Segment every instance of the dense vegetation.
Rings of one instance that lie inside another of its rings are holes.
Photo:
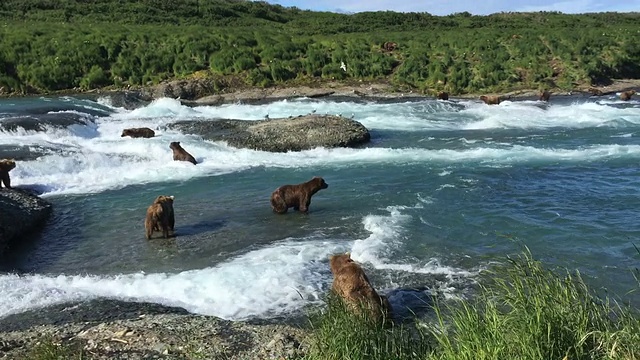
[[[153,84],[167,79],[197,76],[232,77],[243,86],[266,86],[290,82],[310,83],[328,79],[346,81],[388,81],[398,86],[428,91],[446,90],[452,93],[486,92],[522,88],[554,88],[571,89],[581,85],[606,82],[613,78],[640,78],[640,13],[611,13],[572,15],[550,12],[475,16],[463,13],[440,17],[422,13],[368,12],[349,15],[324,12],[314,12],[244,0],[3,0],[0,5],[0,92],[41,92],[76,88],[89,89],[98,87]],[[396,42],[395,49],[383,49],[384,42]],[[344,61],[346,72],[340,67]]]

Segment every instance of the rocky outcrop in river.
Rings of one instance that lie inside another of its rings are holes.
[[[43,225],[51,213],[52,205],[48,202],[27,190],[12,188],[13,189],[2,188],[0,191],[0,255],[9,246],[11,242],[24,236],[36,230]]]
[[[294,118],[263,120],[218,120],[202,121],[198,120],[178,122],[169,126],[185,133],[200,135],[205,139],[213,141],[226,141],[230,146],[272,152],[302,151],[319,147],[333,148],[338,147],[354,147],[370,142],[370,134],[367,128],[357,121],[339,116],[323,115],[307,115]]]

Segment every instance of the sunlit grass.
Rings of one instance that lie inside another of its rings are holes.
[[[573,360],[612,359],[631,360],[640,359],[640,314],[637,309],[620,304],[609,297],[600,298],[587,286],[580,273],[564,271],[559,273],[547,269],[527,251],[484,274],[485,282],[472,300],[435,303],[434,310],[437,321],[423,324],[423,331],[412,324],[388,329],[373,326],[345,310],[340,303],[330,299],[326,310],[315,317],[313,329],[313,347],[307,359],[441,359],[445,360],[522,359],[561,359]]]

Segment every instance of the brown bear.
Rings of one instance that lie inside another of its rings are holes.
[[[287,212],[288,208],[292,207],[296,210],[306,214],[308,210],[312,196],[320,190],[328,188],[328,184],[320,177],[313,177],[311,180],[297,185],[284,185],[279,187],[274,191],[272,192],[270,201],[273,211],[279,214],[283,214]]]
[[[601,90],[596,88],[590,87],[588,90],[589,94],[590,92],[592,96],[603,96],[604,94]]]
[[[500,104],[501,100],[502,99],[498,96],[492,95],[486,96],[488,95],[483,95],[479,97],[485,104],[492,105],[496,105]]]
[[[630,100],[633,95],[637,93],[636,92],[635,90],[630,90],[628,91],[622,92],[620,95],[620,99],[624,101],[626,101]]]
[[[448,93],[443,91],[444,92],[439,92],[437,95],[437,99],[442,100],[447,100],[449,99],[449,95]]]
[[[176,161],[186,161],[190,162],[195,165],[197,164],[197,163],[194,157],[181,147],[180,142],[171,142],[170,147],[173,151],[173,160]]]
[[[121,135],[121,137],[129,136],[133,138],[151,138],[155,136],[155,132],[152,129],[145,127],[141,128],[132,128],[124,129]]]
[[[3,159],[1,160],[0,161],[0,179],[1,181],[0,186],[1,189],[3,183],[6,188],[11,188],[9,172],[15,168],[16,164],[14,160],[7,159]]]
[[[167,196],[161,195],[156,198],[152,204],[148,207],[145,222],[145,234],[148,241],[151,237],[154,231],[162,231],[164,238],[169,238],[169,231],[173,232],[175,223],[173,206],[174,196]]]
[[[333,275],[333,281],[331,290],[351,309],[356,313],[361,314],[364,309],[370,319],[379,323],[385,323],[390,324],[391,316],[391,307],[386,296],[380,296],[373,287],[361,266],[352,260],[349,253],[344,254],[336,254],[330,256],[330,269]]]
[[[539,93],[539,100],[542,101],[548,102],[550,98],[551,94],[549,91],[545,90]]]

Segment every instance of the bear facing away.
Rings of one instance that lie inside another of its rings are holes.
[[[129,136],[133,138],[151,138],[155,136],[155,132],[152,129],[145,127],[141,128],[132,128],[124,129],[121,135],[121,137]]]
[[[628,91],[622,92],[620,95],[620,99],[624,101],[626,101],[630,100],[633,95],[637,93],[636,92],[635,90],[630,90]]]
[[[174,196],[169,196],[161,195],[156,198],[152,204],[148,207],[145,220],[145,230],[146,240],[150,239],[154,231],[162,231],[164,238],[169,238],[169,230],[173,233],[174,229],[175,221],[173,205]]]
[[[176,161],[186,161],[190,162],[196,166],[197,162],[194,157],[190,154],[183,148],[181,147],[180,142],[171,142],[169,147],[172,149],[173,153],[173,160]]]
[[[1,189],[3,183],[6,188],[11,188],[9,172],[15,168],[16,164],[14,160],[7,159],[3,159],[1,160],[0,161],[0,187]]]
[[[357,314],[362,314],[363,309],[368,317],[375,322],[380,323],[391,324],[391,307],[386,296],[380,296],[373,287],[370,282],[361,266],[352,260],[349,253],[344,254],[335,254],[330,256],[330,269],[333,275],[333,281],[331,290],[353,311]]]
[[[310,205],[311,197],[320,190],[328,188],[328,185],[322,177],[315,177],[310,180],[301,184],[280,186],[276,190],[272,192],[270,200],[273,211],[279,214],[283,214],[287,212],[288,208],[293,207],[295,210],[307,214]]]

